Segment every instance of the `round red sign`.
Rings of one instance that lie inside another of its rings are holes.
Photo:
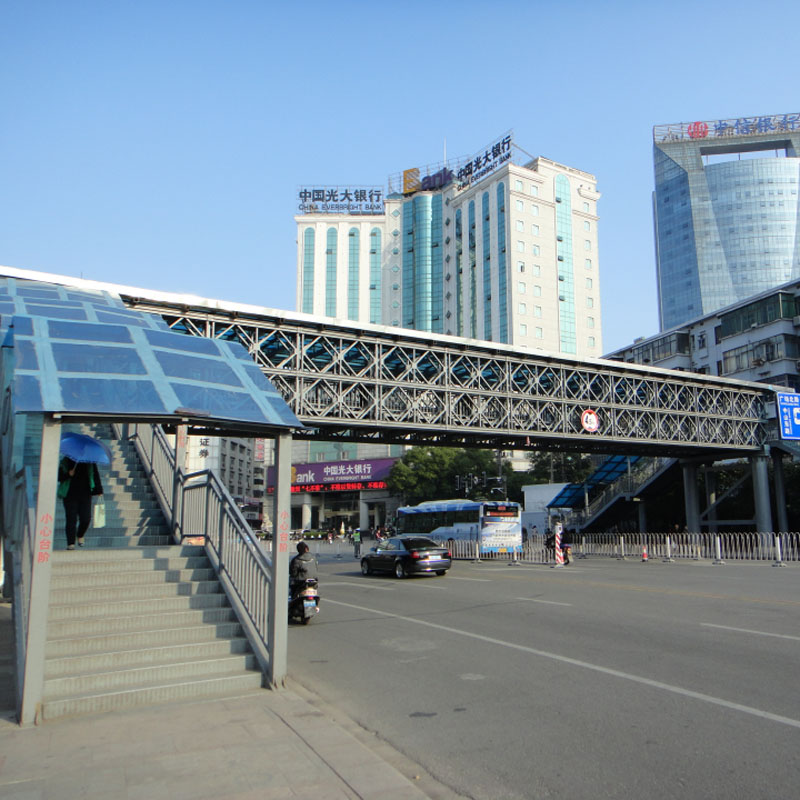
[[[583,428],[588,432],[596,432],[599,428],[599,418],[597,412],[588,408],[587,410],[583,411],[581,415],[581,423]]]

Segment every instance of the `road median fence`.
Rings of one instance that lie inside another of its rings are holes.
[[[800,533],[704,533],[602,533],[572,534],[565,537],[564,547],[568,547],[571,560],[598,557],[637,560],[661,560],[666,561],[707,560],[713,563],[757,561],[781,564],[800,561]],[[527,541],[513,552],[479,553],[476,542],[448,540],[440,543],[450,548],[454,560],[523,562],[532,563],[554,563],[553,549],[545,547],[545,537],[541,536]]]

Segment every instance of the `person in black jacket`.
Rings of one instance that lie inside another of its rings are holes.
[[[78,463],[67,457],[63,457],[59,465],[58,479],[59,483],[58,496],[62,497],[65,513],[67,545],[67,550],[74,550],[76,541],[79,547],[84,547],[85,534],[91,522],[92,514],[92,497],[104,494],[97,465],[93,463]]]
[[[309,551],[309,546],[305,541],[301,541],[297,545],[298,554],[290,561],[289,568],[289,573],[291,581],[304,581],[308,578],[317,578],[318,574],[316,561],[313,556]]]

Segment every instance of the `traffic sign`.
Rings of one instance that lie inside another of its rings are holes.
[[[800,440],[800,394],[794,393],[784,393],[778,392],[776,396],[781,438],[785,440]]]
[[[583,428],[588,432],[596,432],[599,428],[600,424],[597,412],[591,409],[587,409],[581,413],[581,423]]]

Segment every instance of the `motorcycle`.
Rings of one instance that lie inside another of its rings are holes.
[[[317,579],[313,578],[295,581],[291,589],[288,611],[289,621],[296,620],[302,624],[308,624],[319,611],[319,605],[320,599]]]

